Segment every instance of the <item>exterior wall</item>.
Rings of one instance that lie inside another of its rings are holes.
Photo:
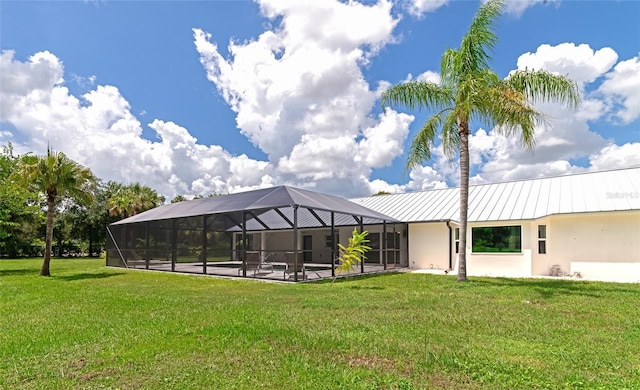
[[[303,250],[303,236],[311,236],[312,244],[312,262],[331,263],[331,248],[326,246],[326,236],[331,234],[331,229],[299,229],[297,244],[299,250]],[[265,237],[263,242],[265,247],[262,249],[268,252],[273,252],[271,259],[274,261],[285,261],[285,252],[293,250],[293,230],[284,230],[282,231],[273,231],[258,233],[258,235],[263,234]]]
[[[489,276],[512,277],[549,276],[552,266],[559,265],[562,272],[572,276],[578,271],[583,279],[592,280],[627,282],[640,282],[640,211],[561,215],[550,216],[534,221],[512,221],[469,223],[467,235],[467,270],[469,276]],[[421,269],[448,269],[449,233],[446,224],[442,222],[408,224],[410,268]],[[521,225],[522,253],[472,253],[472,228],[490,226],[512,226]],[[546,254],[538,254],[538,225],[546,225]],[[454,252],[455,259],[454,272],[457,272],[457,256]]]
[[[437,269],[444,270],[449,269],[449,229],[445,222],[435,222],[431,223],[417,223],[409,224],[408,229],[409,238],[408,241],[408,258],[410,268],[419,269]]]
[[[568,273],[580,272],[581,276],[585,279],[608,281],[617,281],[640,282],[640,212],[619,212],[613,213],[558,215],[550,218],[551,231],[548,231],[547,253],[548,259],[539,261],[540,265],[535,271],[545,267],[549,268],[555,264],[559,265],[562,271]]]

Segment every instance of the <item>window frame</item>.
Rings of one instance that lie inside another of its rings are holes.
[[[547,248],[546,244],[547,238],[547,226],[546,224],[544,225],[537,225],[538,245],[538,254],[547,254]]]
[[[522,225],[495,225],[493,226],[476,226],[471,228],[471,253],[476,254],[523,254],[522,241]],[[496,246],[492,247],[486,246],[481,246],[482,249],[490,248],[494,248],[498,250],[477,250],[478,245],[477,238],[479,229],[512,229],[517,230],[517,235],[511,234],[505,239],[505,238],[500,239],[501,242],[508,241],[507,246],[502,247]],[[509,249],[511,242],[514,238],[518,238],[515,244],[516,248],[512,249]]]

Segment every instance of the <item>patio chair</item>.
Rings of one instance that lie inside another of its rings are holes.
[[[270,263],[263,262],[259,252],[251,251],[253,252],[246,252],[246,271],[253,271],[253,276],[255,277],[257,273],[263,270],[270,268],[270,272],[273,272],[273,265]],[[238,271],[238,275],[242,275],[243,268],[241,267]]]
[[[303,260],[302,252],[297,252],[297,262],[294,261],[294,252],[286,252],[285,255],[285,268],[284,272],[283,277],[286,281],[288,274],[290,279],[296,272],[302,274],[302,279],[305,280],[307,279],[306,271]]]

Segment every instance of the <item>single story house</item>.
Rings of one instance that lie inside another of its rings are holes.
[[[334,277],[338,243],[346,245],[353,230],[367,230],[371,248],[364,262],[351,273],[383,272],[392,269],[428,270],[432,272],[457,272],[459,241],[459,188],[452,188],[350,199],[280,185],[276,187],[165,205],[112,224],[107,229],[107,265],[112,266],[179,272],[300,281]],[[469,192],[467,243],[467,275],[472,276],[524,277],[547,276],[575,277],[590,280],[640,282],[640,167],[471,186]]]
[[[640,167],[536,179],[470,186],[467,237],[467,274],[473,276],[525,277],[550,275],[569,276],[591,280],[640,282]],[[400,221],[406,224],[408,266],[413,269],[457,270],[457,254],[459,246],[459,188],[448,188],[426,191],[352,199],[356,203]]]

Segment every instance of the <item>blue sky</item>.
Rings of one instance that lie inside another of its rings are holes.
[[[440,56],[447,47],[457,47],[480,3],[475,1],[418,0],[340,3],[336,1],[164,1],[30,2],[0,1],[1,98],[0,143],[12,142],[16,151],[44,153],[48,143],[94,171],[101,179],[148,184],[166,196],[235,192],[260,187],[285,184],[346,196],[360,196],[379,191],[401,192],[457,185],[457,168],[436,149],[432,160],[410,171],[403,169],[410,140],[429,113],[395,107],[382,116],[378,96],[389,85],[415,78],[437,82]],[[526,152],[513,140],[506,139],[477,124],[472,128],[472,183],[492,182],[640,165],[640,1],[532,1],[508,1],[496,31],[499,37],[492,64],[501,77],[518,68],[542,68],[573,77],[582,89],[584,103],[576,113],[550,103],[538,107],[551,116],[547,126],[538,129],[536,152]]]

